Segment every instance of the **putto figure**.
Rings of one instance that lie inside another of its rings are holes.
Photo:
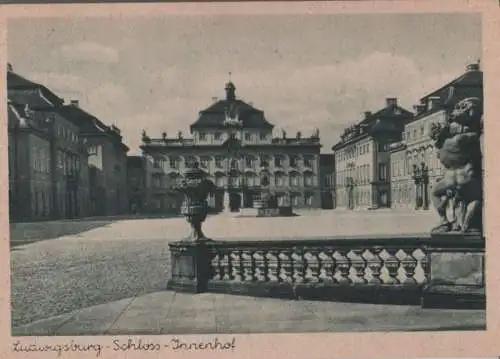
[[[482,232],[482,211],[483,195],[482,168],[481,137],[483,129],[483,105],[481,99],[470,97],[459,101],[449,115],[447,121],[444,125],[434,123],[431,129],[431,137],[435,142],[438,157],[444,168],[443,178],[436,184],[432,192],[432,201],[440,217],[441,223],[431,231],[436,232],[447,232],[451,231],[470,232]],[[451,203],[453,207],[453,219],[449,220],[447,214],[447,208]]]
[[[208,212],[208,207],[207,198],[209,194],[213,193],[215,186],[213,182],[205,178],[205,174],[199,167],[199,163],[194,163],[192,168],[187,169],[184,174],[184,178],[178,186],[178,190],[184,194],[185,198],[180,212],[185,216],[188,222],[191,226],[191,234],[188,239],[192,241],[204,241],[209,240],[204,234],[202,230],[202,224],[206,219]]]

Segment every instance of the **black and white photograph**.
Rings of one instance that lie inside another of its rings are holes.
[[[438,332],[486,331],[486,300],[484,208],[484,53],[482,13],[468,12],[400,13],[202,14],[186,15],[159,11],[153,16],[128,15],[24,17],[6,19],[6,120],[8,140],[8,209],[10,229],[10,295],[12,336],[87,336],[291,333]]]

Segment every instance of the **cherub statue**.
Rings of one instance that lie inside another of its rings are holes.
[[[482,211],[483,195],[482,172],[482,158],[480,142],[480,137],[482,133],[482,125],[483,105],[480,99],[471,97],[459,101],[449,115],[447,121],[444,125],[434,124],[431,129],[431,137],[435,142],[438,157],[444,168],[443,178],[434,187],[432,193],[432,201],[440,217],[441,223],[432,232],[446,232],[459,229],[461,232],[482,231]],[[449,220],[446,213],[448,206],[452,201],[454,206],[453,211],[458,210],[459,216]]]

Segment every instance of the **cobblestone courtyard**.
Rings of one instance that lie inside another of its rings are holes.
[[[168,241],[180,239],[187,234],[188,228],[183,218],[163,219],[136,219],[113,221],[104,221],[90,230],[36,242],[31,239],[23,245],[22,230],[13,231],[11,258],[12,278],[12,325],[17,326],[91,306],[159,291],[164,291],[169,269]],[[399,234],[426,233],[435,223],[435,215],[431,212],[395,212],[388,209],[370,212],[316,211],[299,213],[298,217],[282,218],[238,218],[223,214],[209,217],[204,228],[207,236],[217,239],[320,237],[320,236],[378,234],[384,235]],[[61,225],[56,222],[46,225],[55,226]]]

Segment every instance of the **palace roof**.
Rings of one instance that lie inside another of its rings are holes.
[[[7,71],[7,81],[8,97],[13,103],[20,104],[27,104],[34,108],[43,108],[59,106],[63,104],[64,100],[46,87],[23,77],[12,71]]]
[[[191,125],[191,129],[212,128],[225,128],[228,117],[233,118],[237,118],[243,128],[264,129],[272,129],[274,126],[265,119],[264,112],[241,100],[235,97],[235,87],[231,82],[226,85],[226,99],[219,100],[207,108],[199,112],[199,117],[197,121]]]

